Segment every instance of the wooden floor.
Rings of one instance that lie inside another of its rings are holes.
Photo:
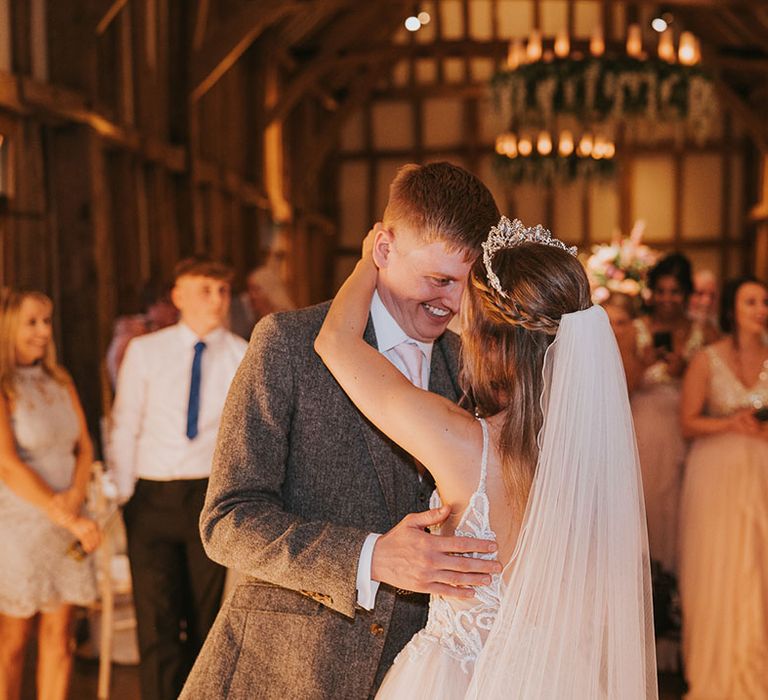
[[[69,696],[70,700],[91,700],[96,699],[98,665],[96,661],[77,659]],[[111,700],[140,700],[138,673],[137,666],[124,666],[113,664],[113,671]],[[683,687],[682,681],[678,676],[665,674],[660,679],[660,700],[678,700],[682,697]],[[22,700],[35,700],[31,670],[28,669]]]

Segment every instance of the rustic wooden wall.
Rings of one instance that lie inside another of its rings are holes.
[[[0,21],[7,15],[12,31],[7,38],[0,32],[0,157],[4,166],[0,215],[0,284],[41,289],[52,295],[56,308],[56,334],[62,360],[76,379],[94,435],[103,412],[108,408],[100,369],[116,315],[140,311],[140,290],[151,275],[167,279],[179,257],[203,251],[232,263],[239,283],[261,258],[269,229],[269,205],[262,186],[262,157],[258,120],[264,109],[259,77],[264,56],[255,45],[206,92],[190,100],[193,40],[198,15],[186,0],[148,0],[141,2],[78,0],[72,2],[1,0]],[[204,30],[199,32],[200,50],[206,50]]]
[[[636,0],[422,0],[418,9],[429,8],[435,18],[429,32],[407,37],[398,29],[415,4],[405,0],[0,0],[0,284],[39,288],[51,293],[56,305],[56,331],[63,361],[78,382],[93,431],[107,406],[100,368],[116,315],[139,311],[141,284],[152,276],[168,276],[179,257],[204,251],[233,263],[241,284],[246,271],[262,260],[275,220],[284,222],[292,244],[289,273],[292,293],[301,305],[330,296],[356,255],[359,239],[381,212],[388,181],[399,163],[447,157],[478,172],[496,191],[503,209],[556,226],[575,224],[569,234],[584,245],[600,239],[607,225],[594,228],[602,192],[511,189],[493,181],[489,166],[493,131],[486,118],[485,81],[503,58],[511,31],[524,35],[532,25],[565,22],[576,33],[589,30],[587,17],[596,10],[612,28],[649,9]],[[763,99],[768,60],[729,55],[720,45],[768,46],[768,15],[761,0],[726,0],[719,4],[672,0],[702,34],[711,29],[712,63],[728,73],[721,86],[732,108],[723,139],[701,151],[649,152],[638,146],[624,169],[610,214],[626,230],[656,158],[662,158],[674,188],[673,204],[665,214],[673,227],[661,244],[685,247],[727,273],[766,255],[751,256],[753,238],[763,219],[746,215],[759,197],[760,148],[766,150],[766,127],[754,100]],[[685,223],[692,210],[686,182],[708,187],[705,176],[708,164],[717,163],[717,231],[700,232]],[[738,19],[749,10],[753,22]]]

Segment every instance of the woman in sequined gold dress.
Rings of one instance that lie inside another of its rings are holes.
[[[88,553],[98,546],[100,535],[95,523],[81,514],[92,460],[92,449],[79,399],[69,375],[56,363],[51,330],[52,301],[39,292],[12,293],[4,300],[0,324],[0,533],[0,697],[12,700],[20,698],[24,652],[35,615],[39,613],[37,691],[40,698],[65,700],[67,694],[72,652],[70,625],[72,605],[92,602],[96,592],[94,569],[89,557],[82,561],[67,555],[68,547],[77,539]]]
[[[682,424],[685,435],[694,438],[687,460],[681,504],[680,539],[680,587],[683,612],[683,648],[686,674],[689,682],[688,700],[768,699],[768,422],[760,421],[760,410],[768,406],[768,288],[750,276],[727,283],[722,299],[721,325],[729,335],[694,357],[685,378],[682,396]]]

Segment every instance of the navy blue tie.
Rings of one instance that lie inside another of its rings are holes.
[[[201,371],[202,353],[207,345],[202,341],[198,341],[194,347],[195,352],[192,367],[187,417],[186,435],[191,440],[197,436],[198,432],[198,422],[200,403],[200,389]]]

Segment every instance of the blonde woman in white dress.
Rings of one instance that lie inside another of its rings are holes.
[[[684,434],[693,440],[687,460],[681,505],[680,536],[680,588],[683,612],[683,648],[689,700],[763,700],[768,697],[768,421],[768,337],[768,291],[763,283],[748,277],[729,282],[722,296],[721,326],[728,335],[693,358],[685,378],[682,395],[682,423]]]
[[[523,699],[527,700],[644,699],[657,697],[650,592],[650,574],[638,461],[620,356],[605,311],[591,305],[588,281],[575,253],[540,227],[528,228],[503,217],[483,245],[484,255],[474,263],[462,305],[463,368],[465,388],[476,408],[474,414],[415,386],[362,338],[378,273],[384,274],[393,257],[407,256],[412,233],[376,226],[361,260],[336,297],[315,343],[316,350],[349,397],[375,425],[421,462],[434,476],[437,488],[431,504],[447,517],[438,533],[497,540],[498,551],[486,557],[497,558],[505,568],[474,589],[446,585],[431,596],[428,622],[398,656],[378,692],[379,700]],[[435,268],[422,284],[462,285],[466,282]]]

